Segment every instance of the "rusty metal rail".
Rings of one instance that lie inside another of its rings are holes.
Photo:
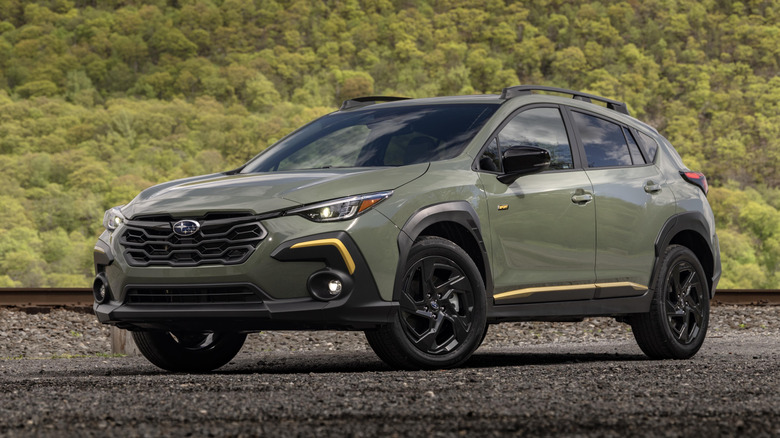
[[[92,307],[93,297],[91,289],[87,288],[0,288],[0,306],[29,307],[48,307],[52,306],[75,307]],[[714,305],[722,304],[741,305],[780,305],[780,290],[738,289],[719,289],[713,301]]]
[[[93,303],[93,297],[92,290],[88,288],[0,288],[0,306],[31,307],[45,307],[52,306],[75,307],[91,307]]]
[[[718,289],[713,300],[713,304],[750,305],[780,305],[780,290],[752,289]]]

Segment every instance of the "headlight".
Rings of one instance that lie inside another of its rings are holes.
[[[121,206],[117,206],[110,209],[105,212],[103,220],[103,225],[107,230],[111,232],[115,230],[118,226],[124,222],[125,218],[120,210]]]
[[[316,222],[326,222],[351,219],[391,196],[393,191],[384,191],[375,193],[333,200],[294,209],[287,212],[289,214],[298,214]]]

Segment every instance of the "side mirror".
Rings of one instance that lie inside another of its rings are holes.
[[[551,161],[550,153],[547,150],[540,148],[528,146],[517,146],[506,149],[502,156],[502,161],[504,174],[497,176],[497,179],[504,184],[510,184],[515,181],[518,177],[525,175],[543,171],[549,168]]]

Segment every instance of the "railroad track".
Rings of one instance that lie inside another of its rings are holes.
[[[69,307],[92,307],[93,301],[93,296],[91,288],[0,288],[0,306],[7,307],[52,307],[56,306]]]
[[[80,308],[87,308],[92,307],[93,297],[91,289],[87,288],[0,288],[0,307],[54,307],[58,306]],[[780,290],[738,289],[722,289],[717,291],[716,295],[713,301],[714,304],[755,305],[780,305]]]

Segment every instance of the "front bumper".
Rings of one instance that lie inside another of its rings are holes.
[[[100,322],[132,330],[224,330],[244,332],[275,329],[330,329],[361,330],[374,328],[391,322],[396,317],[398,304],[383,298],[368,262],[349,233],[342,230],[323,231],[315,234],[289,232],[292,221],[304,221],[301,217],[266,223],[271,233],[244,264],[228,266],[166,267],[134,267],[127,264],[123,255],[116,255],[122,248],[107,235],[102,236],[95,248],[95,269],[109,284],[108,298],[93,307]],[[309,278],[324,271],[334,273],[343,279],[346,291],[334,299],[322,300],[309,293]],[[364,226],[359,229],[358,238],[382,236],[378,229],[388,228],[388,222],[378,214],[362,216]],[[239,299],[225,299],[221,291],[231,296],[244,295]],[[386,234],[388,239],[396,237],[391,228]]]
[[[203,330],[247,332],[276,329],[324,329],[357,330],[369,329],[391,322],[397,313],[398,306],[396,302],[383,301],[368,294],[354,292],[343,298],[326,302],[305,298],[278,300],[269,300],[256,303],[182,304],[135,304],[111,302],[104,304],[95,303],[93,308],[100,322],[131,330]]]

